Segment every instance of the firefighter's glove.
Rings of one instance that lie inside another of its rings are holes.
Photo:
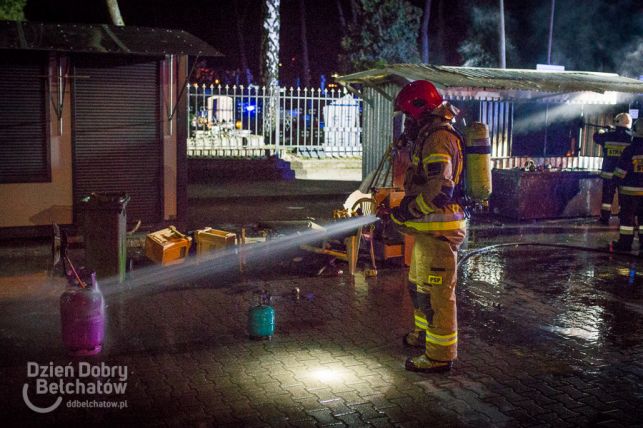
[[[393,149],[395,150],[398,149],[402,149],[406,147],[411,143],[408,139],[405,134],[402,134],[395,140]]]
[[[392,217],[399,222],[404,222],[422,217],[423,213],[419,210],[415,201],[415,197],[411,196],[405,196],[402,200],[399,206],[394,208],[391,213]]]
[[[384,204],[381,204],[377,207],[376,212],[376,216],[382,220],[382,221],[387,222],[390,218],[391,213],[391,209]]]

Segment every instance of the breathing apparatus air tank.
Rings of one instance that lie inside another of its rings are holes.
[[[482,204],[486,204],[491,194],[492,190],[491,160],[491,148],[489,134],[489,130],[486,124],[479,122],[474,122],[466,128],[465,135],[465,194],[475,202]]]
[[[60,298],[60,307],[63,344],[71,356],[85,356],[98,354],[102,349],[105,327],[105,309],[103,296],[98,287],[95,272],[91,272],[84,281],[79,278],[77,282],[71,282]]]

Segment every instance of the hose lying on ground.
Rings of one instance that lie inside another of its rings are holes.
[[[470,257],[488,252],[498,248],[505,247],[530,246],[534,246],[569,249],[602,253],[613,255],[623,256],[636,259],[640,257],[634,254],[622,252],[615,252],[608,250],[610,249],[586,247],[578,245],[542,243],[536,242],[510,242],[508,243],[503,243],[495,244],[484,247],[478,249],[472,250],[459,259],[458,266],[465,262]]]

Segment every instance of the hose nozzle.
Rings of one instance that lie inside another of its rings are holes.
[[[390,218],[391,213],[391,209],[383,204],[380,204],[377,208],[375,213],[378,218],[385,222],[389,220]]]

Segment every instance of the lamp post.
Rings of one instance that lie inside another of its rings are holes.
[[[505,69],[506,67],[506,56],[505,35],[504,0],[499,0],[499,50],[500,64],[500,68]]]
[[[555,8],[556,0],[552,0],[551,3],[550,21],[549,25],[548,48],[547,60],[547,64],[551,64],[551,56],[553,37],[553,28],[554,20]]]

